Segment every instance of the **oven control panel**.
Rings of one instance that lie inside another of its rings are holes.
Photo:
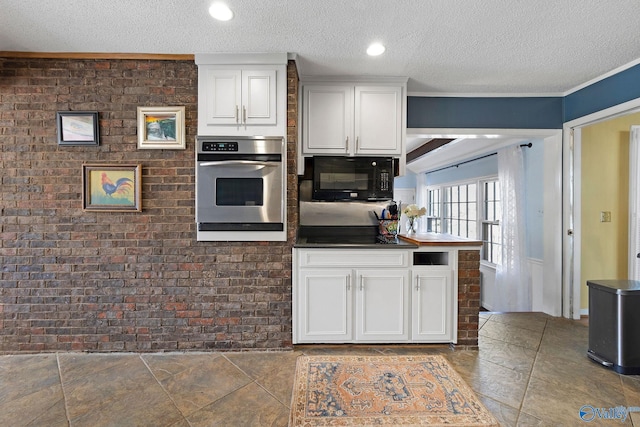
[[[238,152],[238,142],[232,141],[206,141],[202,143],[202,152]]]

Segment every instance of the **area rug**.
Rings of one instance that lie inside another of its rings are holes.
[[[294,426],[429,425],[446,426],[499,426],[498,422],[480,402],[473,392],[442,356],[382,356],[299,356],[297,361],[289,425]]]

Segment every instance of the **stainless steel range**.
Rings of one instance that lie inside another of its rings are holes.
[[[234,240],[239,241],[286,240],[286,206],[285,146],[284,139],[280,137],[198,137],[196,155],[196,219],[198,230],[198,240]]]

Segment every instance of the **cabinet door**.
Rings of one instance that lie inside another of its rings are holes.
[[[199,96],[205,96],[205,117],[199,117],[199,120],[205,120],[208,125],[235,125],[240,123],[240,109],[242,101],[241,92],[241,70],[231,70],[209,69],[203,67],[203,72],[204,76],[199,76],[201,87]]]
[[[409,272],[405,269],[372,269],[370,270],[358,270],[356,275],[357,279],[356,288],[356,340],[366,342],[375,341],[384,342],[405,341],[409,340]]]
[[[276,124],[276,70],[242,70],[242,93],[241,122],[246,125]]]
[[[402,122],[402,87],[375,87],[355,86],[355,154],[379,154],[386,155],[401,154]]]
[[[346,86],[303,86],[303,154],[347,154],[350,146],[353,142],[353,88]]]
[[[413,270],[412,303],[412,340],[423,342],[452,342],[453,338],[452,331],[454,307],[453,307],[452,274],[451,270],[445,269],[432,270]]]
[[[344,342],[352,340],[352,271],[348,269],[300,269],[296,289],[296,322],[297,330],[295,334],[299,343],[306,342]]]

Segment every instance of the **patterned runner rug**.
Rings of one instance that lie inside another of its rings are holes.
[[[417,425],[476,426],[499,426],[498,422],[480,402],[473,392],[442,356],[299,356],[297,362],[289,426],[296,426]]]

